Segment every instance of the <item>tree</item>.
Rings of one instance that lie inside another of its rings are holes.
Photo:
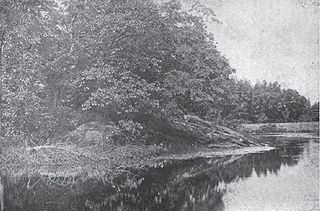
[[[249,81],[237,80],[232,80],[228,86],[230,91],[229,96],[232,96],[233,104],[232,109],[229,113],[234,114],[227,116],[227,119],[231,119],[233,121],[238,120],[244,122],[258,123],[267,122],[286,122],[309,121],[311,115],[307,116],[310,112],[310,102],[305,97],[300,95],[296,90],[290,89],[282,89],[278,82],[268,83],[265,81],[256,84],[252,86]]]
[[[36,135],[42,136],[46,133],[43,129],[49,130],[52,117],[48,111],[48,100],[45,96],[48,94],[47,89],[46,79],[48,75],[52,75],[53,70],[50,68],[52,63],[53,52],[62,53],[57,50],[57,37],[61,37],[61,31],[59,27],[59,10],[55,1],[51,0],[37,0],[33,1],[21,0],[9,1],[5,0],[0,2],[1,16],[1,51],[0,55],[1,64],[0,68],[1,86],[0,94],[1,98],[0,106],[2,135],[11,136],[28,134],[32,136]],[[49,44],[55,42],[54,47]],[[63,69],[56,66],[55,68]],[[51,54],[51,58],[47,55]],[[57,59],[56,55],[53,56]]]
[[[318,121],[319,123],[319,102],[315,102],[311,107],[311,110],[310,108],[312,115],[311,121]]]
[[[123,118],[132,118],[142,122],[147,114],[160,114],[168,117],[179,118],[186,113],[193,113],[203,118],[209,113],[218,115],[222,111],[223,103],[219,103],[223,98],[223,84],[234,70],[229,65],[226,59],[222,57],[216,48],[213,36],[206,31],[203,18],[184,11],[179,1],[172,1],[160,5],[147,0],[123,1],[112,1],[106,2],[98,0],[88,2],[76,1],[69,1],[67,7],[74,41],[79,46],[77,68],[77,77],[73,78],[74,90],[70,98],[70,105],[77,109],[88,110],[104,114],[113,120],[117,121]]]

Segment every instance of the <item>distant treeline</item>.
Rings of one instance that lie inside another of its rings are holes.
[[[150,0],[93,0],[89,1],[67,0],[56,1],[50,0],[24,1],[1,0],[0,6],[0,135],[7,140],[29,140],[33,142],[44,141],[72,130],[85,122],[96,121],[110,125],[123,133],[126,138],[140,136],[139,140],[148,135],[145,126],[155,125],[151,130],[156,130],[161,122],[183,120],[185,115],[193,115],[206,120],[221,124],[232,125],[242,122],[273,122],[318,121],[317,112],[319,104],[313,105],[296,91],[289,89],[283,91],[277,83],[269,84],[265,82],[253,86],[246,81],[238,81],[231,78],[235,71],[217,49],[214,35],[206,30],[207,21],[219,22],[214,18],[214,12],[199,3],[183,7],[178,0],[173,0],[160,4]]]
[[[265,81],[259,82],[253,85],[248,80],[236,80],[232,79],[229,84],[229,88],[228,98],[230,102],[226,105],[224,113],[224,119],[230,120],[235,122],[248,123],[267,123],[290,122],[300,122],[319,121],[319,102],[311,103],[307,98],[299,94],[299,92],[293,89],[282,89],[278,82],[268,83]]]

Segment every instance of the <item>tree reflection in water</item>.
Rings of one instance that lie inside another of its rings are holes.
[[[212,158],[198,158],[190,160],[175,160],[167,161],[162,168],[152,168],[145,172],[139,174],[140,184],[135,187],[119,187],[115,188],[108,184],[93,180],[71,186],[51,185],[50,187],[44,180],[37,178],[21,178],[15,181],[2,175],[2,182],[1,187],[4,187],[4,200],[5,210],[224,210],[224,204],[222,198],[226,190],[227,184],[232,182],[250,177],[254,171],[260,176],[277,173],[282,165],[292,166],[297,164],[299,157],[303,152],[303,145],[300,141],[294,142],[283,142],[276,150],[270,151],[264,153],[233,156],[228,156]],[[29,184],[34,184],[37,183],[31,189]]]

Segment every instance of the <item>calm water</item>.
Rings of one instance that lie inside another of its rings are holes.
[[[161,167],[155,168],[129,176],[131,179],[122,178],[127,184],[122,186],[115,184],[105,184],[95,181],[78,182],[69,186],[67,180],[62,178],[53,180],[41,178],[31,178],[28,186],[28,177],[17,180],[1,177],[0,196],[1,209],[8,210],[191,210],[198,211],[205,210],[234,211],[241,210],[246,211],[267,210],[291,211],[298,210],[304,211],[313,210],[319,210],[319,139],[277,137],[269,137],[263,139],[276,147],[275,151],[237,156],[230,156],[210,158],[199,158],[191,160],[173,160],[164,162]],[[34,184],[31,188],[29,184]]]

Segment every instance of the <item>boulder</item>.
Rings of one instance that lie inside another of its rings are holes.
[[[115,134],[117,130],[117,128],[113,123],[107,124],[103,124],[99,122],[89,122],[83,124],[79,126],[73,131],[69,133],[70,137],[75,140],[83,140],[87,143],[95,143],[103,140],[105,141],[109,140],[109,139],[105,137],[109,137]]]
[[[103,138],[103,132],[96,130],[88,130],[85,135],[85,137],[86,141],[91,142],[97,142],[102,140]]]

